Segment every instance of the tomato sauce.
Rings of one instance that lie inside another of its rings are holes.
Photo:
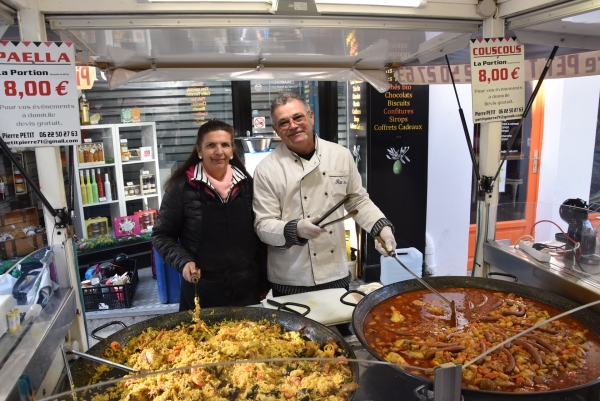
[[[463,364],[463,387],[491,391],[516,392],[536,392],[562,389],[576,386],[597,380],[600,376],[600,338],[588,327],[574,318],[567,316],[544,325],[518,338],[484,358],[478,358],[483,352],[522,331],[561,313],[558,309],[537,301],[517,295],[473,288],[437,289],[449,300],[454,300],[457,306],[458,326],[453,328],[450,321],[451,313],[449,306],[433,293],[426,289],[409,292],[387,299],[374,307],[365,318],[363,329],[366,340],[370,348],[383,358],[416,375],[433,379],[433,367],[446,362],[455,362]]]

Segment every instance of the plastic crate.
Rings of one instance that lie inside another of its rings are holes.
[[[132,302],[139,280],[136,259],[129,262],[134,267],[127,270],[131,272],[131,276],[130,282],[124,285],[100,285],[82,288],[84,303],[84,307],[86,312],[93,311],[128,308],[132,307]]]

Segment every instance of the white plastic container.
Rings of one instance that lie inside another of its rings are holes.
[[[380,258],[381,270],[380,280],[383,285],[386,285],[400,281],[414,279],[414,276],[407,271],[392,257],[384,257],[383,254]],[[423,256],[421,252],[415,248],[396,249],[396,255],[400,261],[419,277],[422,277]]]

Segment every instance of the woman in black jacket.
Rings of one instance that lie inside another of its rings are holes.
[[[168,265],[179,271],[182,275],[179,311],[194,309],[195,286],[197,286],[201,307],[234,306],[244,306],[259,303],[261,293],[269,289],[266,274],[266,245],[260,242],[253,228],[252,195],[252,178],[235,152],[233,127],[221,121],[214,119],[199,127],[195,148],[185,162],[172,175],[166,183],[166,189],[152,236],[154,247]],[[192,283],[193,275],[200,278],[197,284]]]

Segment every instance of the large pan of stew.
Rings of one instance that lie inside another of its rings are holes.
[[[110,360],[139,370],[160,371],[202,363],[267,358],[285,358],[288,351],[298,358],[322,357],[346,359],[356,359],[355,354],[342,337],[317,322],[299,315],[270,309],[251,307],[219,307],[201,309],[201,322],[194,321],[192,313],[187,311],[163,315],[132,325],[103,339],[88,350],[88,354]],[[277,362],[272,364],[238,365],[201,369],[187,369],[147,380],[128,380],[115,391],[107,391],[101,398],[97,398],[97,390],[81,394],[79,399],[96,400],[135,400],[166,399],[242,400],[253,399],[286,400],[291,398],[299,400],[351,399],[358,384],[358,364],[354,363],[291,360],[291,362]],[[126,372],[80,358],[71,366],[73,382],[76,388],[125,376]],[[328,379],[335,368],[340,371],[339,381]],[[69,384],[65,383],[62,391],[68,391]]]
[[[395,367],[401,371],[406,379],[418,385],[433,383],[433,367],[446,362],[466,363],[476,359],[468,368],[463,369],[463,395],[466,400],[501,400],[505,399],[550,400],[600,400],[600,317],[587,309],[544,325],[482,359],[476,357],[484,351],[522,330],[579,305],[567,299],[541,289],[502,280],[471,277],[433,277],[424,279],[447,298],[456,302],[458,313],[458,327],[453,327],[450,321],[450,308],[440,299],[416,280],[406,280],[382,287],[363,298],[353,311],[352,324],[357,338],[368,351],[377,358],[395,363],[430,369],[423,370]]]

